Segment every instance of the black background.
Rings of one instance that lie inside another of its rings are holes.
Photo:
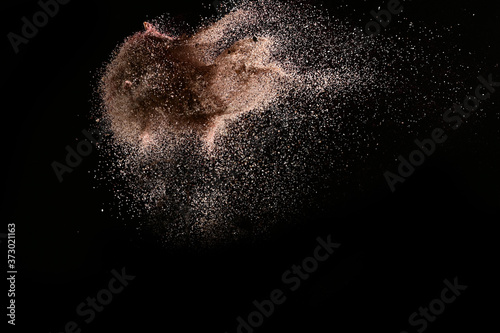
[[[381,174],[379,187],[338,207],[334,205],[323,213],[311,212],[303,229],[278,236],[269,242],[196,253],[169,252],[137,238],[134,223],[100,210],[112,199],[106,191],[97,188],[92,173],[100,156],[94,152],[59,183],[51,167],[53,160],[64,161],[66,145],[75,145],[82,137],[81,130],[88,128],[95,74],[117,44],[125,37],[142,28],[142,22],[168,12],[179,19],[195,23],[198,17],[213,15],[213,9],[203,7],[201,1],[70,1],[27,45],[21,45],[19,54],[14,53],[5,36],[2,43],[3,141],[3,195],[2,200],[3,224],[17,222],[17,330],[34,329],[39,332],[62,332],[67,321],[77,321],[83,332],[150,331],[155,328],[162,331],[236,332],[236,316],[245,316],[253,310],[252,301],[267,299],[272,289],[286,287],[281,281],[281,273],[313,253],[317,237],[330,235],[342,246],[295,292],[288,292],[286,301],[256,332],[360,332],[364,331],[415,332],[408,324],[408,316],[440,295],[444,279],[457,280],[469,288],[428,327],[427,332],[481,331],[493,325],[498,314],[494,267],[498,264],[496,234],[500,202],[499,95],[494,95],[481,112],[489,113],[472,126],[466,126],[394,193],[390,192]],[[433,1],[404,2],[405,15],[416,22],[442,26],[461,23],[461,44],[485,58],[481,74],[493,73],[498,78],[500,23],[498,1]],[[107,286],[112,269],[122,269],[137,277],[88,325],[74,312],[77,305]],[[21,16],[31,17],[39,8],[35,0],[10,2],[2,5],[2,34],[21,31]],[[327,2],[326,6],[355,21],[367,22],[370,10],[385,5],[380,1],[351,1],[348,9],[338,7],[346,1]],[[395,33],[398,23],[394,21],[385,33]]]

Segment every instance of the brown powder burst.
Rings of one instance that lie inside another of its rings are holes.
[[[176,130],[193,130],[211,135],[210,127],[217,123],[214,118],[224,115],[230,115],[254,109],[266,104],[274,97],[279,79],[285,76],[277,64],[271,62],[269,51],[272,42],[266,38],[249,38],[238,41],[223,51],[211,61],[207,61],[207,54],[213,51],[213,46],[202,36],[184,36],[173,38],[161,33],[149,23],[145,23],[145,31],[137,33],[126,40],[117,50],[102,79],[101,92],[107,116],[116,139],[134,144],[156,132],[169,128]]]
[[[168,23],[145,24],[145,30],[128,38],[117,49],[102,76],[99,87],[99,127],[109,139],[103,146],[104,158],[100,163],[102,178],[116,199],[111,205],[118,216],[127,215],[127,221],[137,218],[138,231],[153,230],[166,246],[197,247],[260,238],[286,228],[305,211],[323,200],[337,203],[377,182],[382,174],[381,166],[392,165],[395,156],[416,138],[428,133],[442,112],[457,100],[461,78],[450,52],[443,52],[443,33],[412,26],[396,35],[366,36],[359,30],[320,9],[294,1],[262,0],[243,3],[228,14],[203,24],[195,33],[169,36],[164,31],[175,31],[175,26]]]

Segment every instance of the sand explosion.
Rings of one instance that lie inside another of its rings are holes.
[[[152,24],[144,23],[145,31],[137,33],[125,41],[108,67],[102,83],[103,98],[112,129],[118,139],[133,143],[146,135],[166,127],[171,127],[180,130],[192,129],[207,134],[216,117],[233,115],[267,105],[275,95],[278,84],[286,75],[270,57],[271,41],[267,38],[255,37],[238,40],[212,60],[206,56],[214,48],[205,37],[208,33],[205,29],[198,35],[175,38],[159,32]]]
[[[435,126],[436,116],[458,99],[460,85],[459,68],[448,56],[457,50],[443,51],[443,43],[435,33],[413,24],[407,26],[412,39],[406,35],[367,37],[362,31],[312,6],[274,0],[264,0],[256,2],[245,2],[221,18],[209,21],[190,34],[173,34],[171,24],[145,24],[145,29],[128,38],[116,49],[102,76],[99,90],[102,107],[99,111],[101,129],[106,135],[100,179],[112,190],[116,200],[109,209],[117,215],[137,220],[141,227],[149,226],[168,246],[192,246],[198,248],[224,242],[258,238],[290,225],[305,207],[317,204],[326,195],[332,203],[342,199],[349,193],[360,191],[382,177],[384,165],[390,165],[405,145]]]

